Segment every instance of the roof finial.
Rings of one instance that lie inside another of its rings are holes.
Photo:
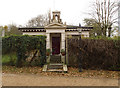
[[[51,23],[51,11],[50,9],[48,13],[49,19],[49,23]]]
[[[81,27],[81,24],[79,22],[79,27]]]

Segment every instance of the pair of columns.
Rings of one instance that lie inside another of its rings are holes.
[[[46,33],[47,38],[46,39],[46,49],[51,49],[50,45],[51,47],[50,43],[51,44],[50,42],[52,42],[50,39],[50,33]],[[61,33],[61,44],[60,42],[61,45],[60,50],[63,49],[65,49],[65,33]]]

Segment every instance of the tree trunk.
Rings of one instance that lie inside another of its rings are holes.
[[[112,36],[111,35],[111,27],[109,27],[108,30],[108,37]]]
[[[36,50],[30,62],[30,65],[31,63],[34,59],[38,51]]]

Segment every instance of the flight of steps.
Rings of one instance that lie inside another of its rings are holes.
[[[50,55],[50,63],[61,63],[61,55]]]
[[[61,56],[59,55],[51,55],[50,58],[50,63],[49,64],[45,64],[43,67],[43,71],[46,72],[67,72],[67,65],[62,63],[61,60]]]
[[[53,63],[49,64],[45,64],[43,67],[43,71],[46,72],[67,72],[67,65],[60,63]]]

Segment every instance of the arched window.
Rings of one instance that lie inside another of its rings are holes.
[[[58,20],[58,15],[56,13],[55,18],[55,20]]]

